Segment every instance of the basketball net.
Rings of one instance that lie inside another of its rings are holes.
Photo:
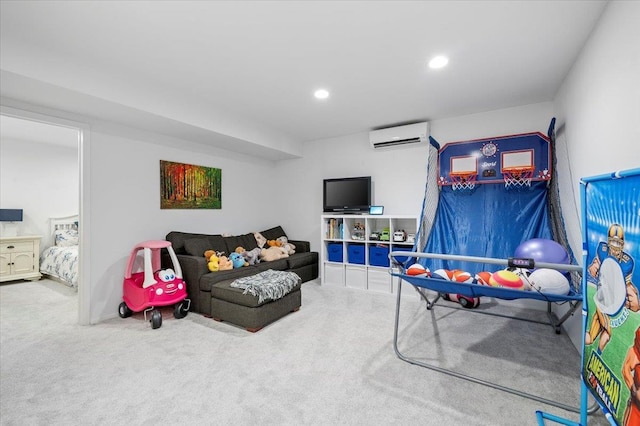
[[[506,190],[515,189],[519,189],[531,186],[531,182],[533,175],[534,171],[534,167],[513,167],[506,169],[502,170],[503,177]]]
[[[452,182],[451,186],[453,191],[460,191],[463,193],[468,193],[472,192],[475,187],[476,183],[477,173],[471,172],[469,173],[450,173],[449,175]]]

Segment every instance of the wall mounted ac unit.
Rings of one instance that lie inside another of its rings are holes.
[[[423,123],[418,123],[381,129],[372,131],[370,133],[370,142],[373,148],[379,148],[402,145],[421,143],[426,143],[428,138],[428,122],[421,122]]]

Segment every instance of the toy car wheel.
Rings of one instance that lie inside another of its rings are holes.
[[[120,318],[126,318],[131,316],[133,312],[126,304],[125,302],[121,302],[121,303],[118,310]]]
[[[468,298],[459,296],[458,299],[459,304],[464,308],[471,308],[472,304],[470,300]]]
[[[449,295],[450,294],[444,293],[440,293],[440,295],[443,299],[447,301],[451,301],[451,299]]]
[[[156,309],[152,311],[150,320],[152,327],[152,329],[156,329],[162,326],[162,316],[160,311]]]
[[[187,305],[183,300],[175,305],[173,314],[176,319],[180,319],[186,317],[188,313],[188,307]]]

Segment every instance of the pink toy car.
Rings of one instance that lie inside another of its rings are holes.
[[[187,298],[186,284],[182,278],[182,273],[180,265],[170,242],[161,240],[157,241],[152,240],[137,244],[132,250],[127,266],[123,283],[123,301],[119,306],[119,317],[126,318],[137,312],[144,311],[145,322],[147,318],[147,312],[151,312],[150,321],[154,330],[162,325],[162,314],[156,307],[175,305],[173,314],[176,319],[184,318],[188,313],[190,302]],[[167,249],[173,264],[173,269],[167,269],[161,270],[160,257],[162,248]],[[143,272],[132,272],[140,250],[143,250]]]

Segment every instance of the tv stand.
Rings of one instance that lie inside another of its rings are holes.
[[[417,233],[419,221],[417,216],[387,215],[372,215],[362,212],[343,212],[339,213],[326,213],[321,216],[321,285],[356,288],[395,295],[397,283],[390,278],[388,254],[392,251],[412,251],[414,244],[411,240],[394,241],[394,232],[403,231],[408,235]],[[403,295],[419,297],[416,292],[404,291]],[[382,236],[385,229],[389,231]]]

